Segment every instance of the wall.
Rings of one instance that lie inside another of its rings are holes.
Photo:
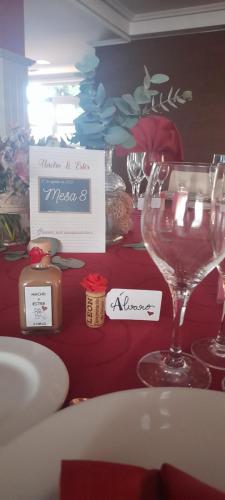
[[[169,89],[171,85],[175,88],[191,89],[193,93],[193,101],[178,108],[165,115],[173,120],[181,133],[184,149],[185,161],[210,161],[214,152],[225,152],[225,30],[222,31],[137,40],[127,44],[97,48],[96,53],[101,61],[98,72],[98,77],[105,85],[109,95],[117,96],[125,92],[132,92],[138,85],[142,84],[144,74],[143,65],[147,66],[151,73],[165,73],[169,75],[170,79],[168,87],[164,84],[160,89]]]
[[[24,56],[25,52],[24,51],[24,15],[23,0],[0,0],[0,7],[1,11],[0,16],[0,48],[8,50]]]

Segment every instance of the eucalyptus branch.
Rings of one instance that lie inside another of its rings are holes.
[[[159,95],[159,101],[157,104],[156,100],[157,96],[152,96],[151,102],[150,105],[145,105],[142,111],[142,115],[145,116],[150,114],[153,112],[158,113],[162,109],[163,111],[170,112],[170,109],[167,107],[168,105],[176,109],[178,108],[178,104],[184,104],[192,100],[192,92],[190,91],[184,91],[180,96],[180,89],[177,89],[173,96],[173,88],[172,86],[167,97],[163,99],[163,95],[161,92]]]
[[[137,124],[140,117],[152,113],[165,112],[169,112],[171,107],[177,109],[179,104],[183,104],[192,99],[192,95],[191,91],[186,91],[181,94],[181,89],[176,89],[175,93],[172,86],[166,98],[162,95],[164,94],[157,89],[161,85],[169,81],[169,76],[161,73],[151,75],[147,67],[144,66],[144,76],[143,83],[136,88],[133,93],[126,93],[118,97],[108,98],[103,84],[99,83],[96,87],[95,76],[95,72],[100,60],[94,55],[89,55],[84,58],[82,62],[76,65],[77,69],[81,72],[83,79],[80,85],[80,105],[84,111],[74,122],[76,130],[71,140],[72,143],[91,148],[103,149],[108,146],[120,145],[128,149],[136,145],[134,137],[132,133],[132,128]]]

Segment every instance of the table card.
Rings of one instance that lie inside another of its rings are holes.
[[[57,237],[61,244],[60,252],[105,252],[105,151],[52,147],[30,147],[30,209],[31,239],[43,236]]]
[[[162,297],[162,292],[160,291],[139,290],[133,289],[111,289],[106,296],[106,314],[111,319],[124,319],[137,320],[158,321],[160,316],[161,303]]]

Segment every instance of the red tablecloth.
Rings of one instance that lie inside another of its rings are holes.
[[[136,374],[136,366],[139,358],[146,353],[159,348],[168,348],[170,341],[172,318],[172,305],[168,288],[162,276],[150,258],[146,251],[138,251],[124,247],[123,243],[132,241],[137,242],[141,240],[140,228],[136,227],[135,231],[129,234],[122,243],[111,246],[105,254],[76,254],[75,256],[86,261],[86,266],[79,270],[63,270],[63,328],[60,334],[21,335],[19,325],[18,296],[17,288],[20,271],[28,263],[25,259],[14,262],[8,262],[0,255],[0,335],[25,338],[43,344],[59,355],[66,365],[70,375],[70,388],[66,403],[74,397],[93,397],[103,394],[142,386]],[[83,277],[92,272],[100,273],[106,276],[109,282],[109,288],[128,288],[162,290],[163,294],[160,320],[156,322],[138,321],[123,321],[106,319],[103,327],[99,329],[88,328],[85,323],[85,292],[79,284]],[[198,338],[215,335],[219,327],[222,305],[216,302],[218,274],[215,269],[193,292],[187,310],[183,327],[183,349],[189,353],[192,341]],[[225,372],[214,370],[212,388],[220,389],[220,381]]]

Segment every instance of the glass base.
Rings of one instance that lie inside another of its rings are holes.
[[[221,382],[221,388],[224,393],[225,391],[225,377],[224,377]]]
[[[158,351],[152,352],[142,357],[139,361],[137,367],[137,374],[140,379],[146,386],[159,387],[180,387],[199,388],[206,389],[210,387],[211,381],[211,374],[209,369],[201,362],[190,355],[183,353],[180,358],[182,362],[179,367],[172,367],[167,364],[168,356],[170,356],[170,352],[166,350],[164,351]]]
[[[193,356],[210,367],[216,369],[225,370],[225,344],[224,346],[217,343],[216,339],[212,337],[207,337],[209,338],[204,338],[196,341],[192,344],[191,349]]]

